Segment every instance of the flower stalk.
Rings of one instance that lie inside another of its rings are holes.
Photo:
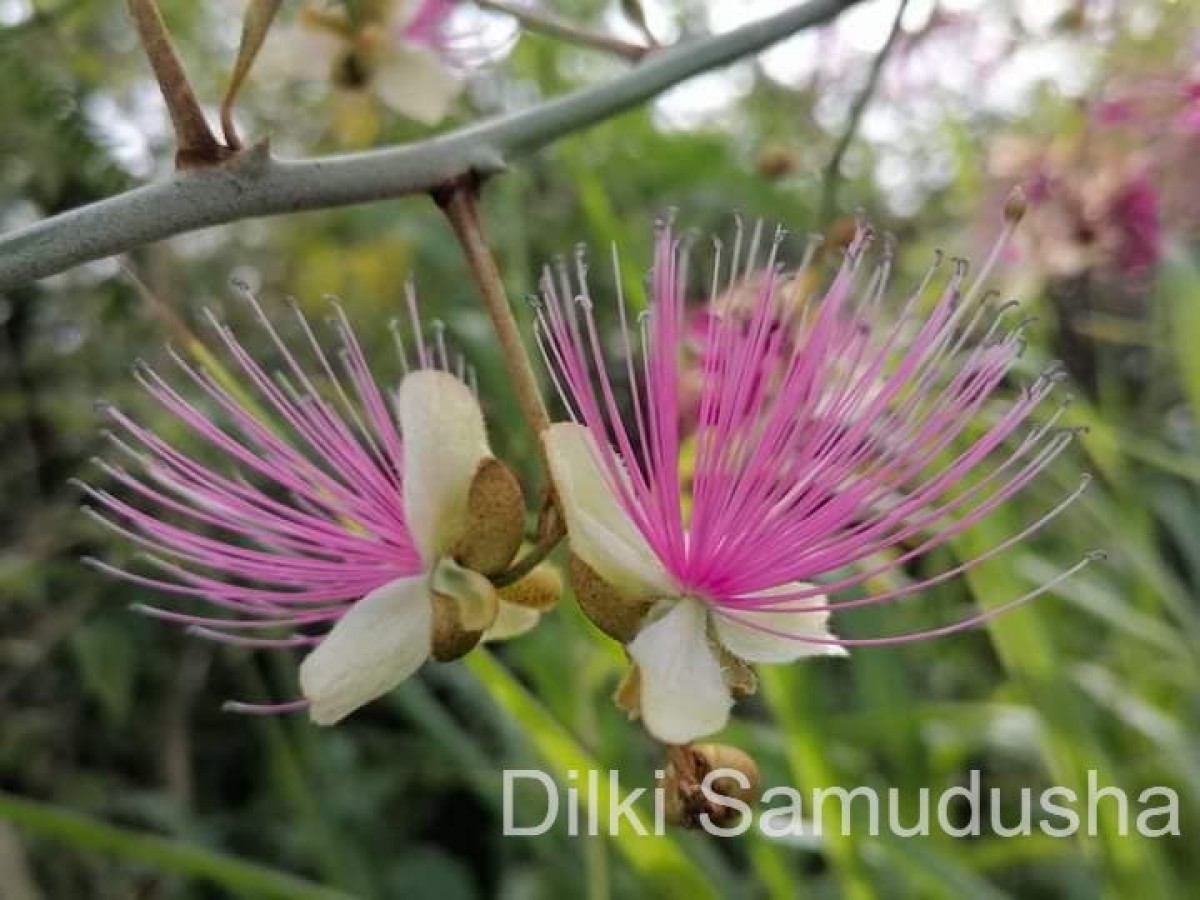
[[[548,413],[497,265],[486,238],[478,208],[478,184],[475,178],[467,177],[434,194],[435,200],[448,218],[462,249],[491,319],[501,350],[507,373],[514,387],[522,414],[534,435],[539,436],[550,424]],[[545,454],[538,441],[539,451],[544,464]]]
[[[539,516],[538,545],[506,571],[492,579],[495,586],[502,587],[514,583],[529,573],[552,552],[566,534],[565,522],[557,512],[557,500],[551,485],[549,462],[541,436],[550,425],[549,415],[498,268],[485,234],[478,207],[479,185],[477,178],[467,176],[432,194],[451,224],[485,304],[500,346],[508,376],[515,389],[522,415],[534,437],[547,486]]]

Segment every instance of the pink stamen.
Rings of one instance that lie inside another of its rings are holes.
[[[665,225],[658,230],[641,364],[637,366],[623,296],[616,298],[630,400],[623,407],[605,366],[602,338],[581,261],[573,285],[564,266],[543,276],[537,332],[543,359],[571,416],[591,430],[604,474],[619,502],[682,593],[707,599],[720,614],[736,618],[739,611],[822,612],[888,603],[950,579],[1016,545],[1064,511],[1078,490],[1038,519],[975,557],[903,590],[798,606],[796,602],[853,588],[947,543],[1023,490],[1070,445],[1074,432],[1053,427],[1063,408],[1026,435],[1020,433],[1057,386],[1058,372],[1050,369],[983,427],[975,428],[1013,369],[1022,351],[1025,323],[1006,319],[1014,303],[998,304],[984,286],[1013,232],[1010,222],[976,278],[969,283],[966,262],[958,261],[927,312],[921,312],[941,260],[933,264],[892,320],[883,313],[893,254],[890,240],[877,267],[862,265],[873,235],[861,227],[832,282],[819,298],[790,297],[791,285],[776,265],[781,233],[767,251],[761,222],[746,233],[740,224],[730,253],[717,243],[699,366],[699,414],[690,436],[681,431],[688,247]],[[864,643],[883,643],[943,635],[987,620],[996,610],[952,626]],[[695,458],[688,513],[680,469],[686,436],[694,440]],[[1003,607],[1025,602],[1079,570],[1078,565],[1044,587]],[[816,246],[811,242],[795,283],[808,277]],[[778,591],[792,582],[816,583],[810,590]],[[831,574],[857,563],[857,573],[830,581]],[[891,559],[863,567],[862,562],[890,550]]]
[[[79,483],[92,506],[84,509],[104,527],[140,549],[136,570],[88,558],[85,562],[103,573],[167,595],[201,600],[218,613],[201,616],[186,610],[137,604],[138,612],[185,626],[194,636],[249,648],[306,648],[316,645],[355,602],[378,587],[423,570],[403,510],[403,445],[388,396],[379,386],[343,309],[333,302],[332,330],[339,346],[332,356],[295,303],[291,308],[301,336],[295,348],[285,341],[254,296],[243,290],[248,307],[283,364],[280,372],[268,373],[225,325],[208,315],[231,364],[227,373],[215,372],[168,352],[182,378],[177,386],[144,363],[136,367],[136,380],[159,405],[182,422],[216,462],[185,453],[119,410],[105,405],[103,412],[121,433],[108,435],[126,466],[98,459],[99,468],[122,494]],[[467,369],[461,357],[453,360],[439,328],[432,349],[421,332],[414,293],[408,284],[406,294],[417,368]],[[227,705],[233,711],[266,714],[303,709],[305,702]],[[409,371],[410,361],[400,340],[403,371]]]

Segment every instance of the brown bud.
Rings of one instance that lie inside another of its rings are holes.
[[[827,232],[827,239],[823,249],[827,252],[848,248],[854,240],[859,228],[859,222],[855,216],[845,215],[834,220]]]
[[[654,602],[653,598],[639,599],[630,598],[607,583],[588,565],[573,554],[569,558],[568,576],[581,608],[585,614],[601,631],[622,643],[628,643],[635,637]]]
[[[536,566],[532,571],[512,584],[499,588],[500,599],[511,604],[543,612],[553,608],[558,602],[563,592],[563,579],[557,568],[547,563],[543,563]]]
[[[800,166],[800,161],[795,153],[783,145],[775,144],[769,144],[762,149],[757,160],[757,170],[765,179],[776,180],[792,174],[797,171]]]
[[[448,661],[461,657],[478,643],[482,634],[496,619],[500,607],[497,591],[485,577],[445,558],[435,570],[432,579],[434,612],[432,646],[432,655],[439,661]]]
[[[432,599],[434,612],[433,618],[432,657],[439,662],[448,662],[461,658],[479,643],[483,630],[468,630],[463,627],[459,615],[459,603],[451,598],[435,594]]]
[[[671,823],[691,828],[700,827],[702,814],[714,824],[721,827],[733,826],[741,814],[739,809],[721,801],[721,798],[733,798],[750,805],[757,796],[760,780],[758,765],[746,752],[730,745],[712,743],[673,748],[670,760],[659,785],[664,791],[666,817]],[[732,770],[742,775],[724,774],[709,778],[710,774],[719,770]],[[707,797],[704,787],[707,778]]]
[[[503,462],[489,457],[480,463],[470,487],[468,497],[468,513],[463,536],[456,545],[452,555],[465,567],[488,576],[497,574],[506,569],[516,554],[523,538],[525,513],[523,494],[518,480]]]

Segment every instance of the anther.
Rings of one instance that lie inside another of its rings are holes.
[[[1028,209],[1028,200],[1024,188],[1018,185],[1009,193],[1004,206],[1004,217],[1010,223],[1015,225],[1022,219]]]

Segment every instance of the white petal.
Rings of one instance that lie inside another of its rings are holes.
[[[420,370],[406,376],[400,386],[397,405],[402,434],[404,458],[403,469],[404,506],[408,527],[422,558],[429,566],[447,552],[461,535],[466,523],[469,490],[480,461],[490,455],[483,418],[475,396],[465,384],[449,373],[433,370]]]
[[[503,601],[499,602],[499,608],[496,618],[492,624],[482,635],[482,640],[486,642],[507,640],[525,634],[536,626],[542,614],[537,610]]]
[[[638,663],[641,674],[641,714],[648,730],[661,741],[668,743],[686,743],[720,730],[725,726],[733,700],[724,680],[719,662],[707,638],[707,609],[698,600],[682,599],[674,603],[662,617],[646,625],[628,646],[629,655]]]
[[[302,693],[310,704],[310,716],[315,723],[322,725],[334,724],[358,708],[392,689],[418,669],[430,655],[432,636],[432,606],[426,577],[396,579],[375,590],[353,605],[322,642],[303,661],[299,674]]]
[[[658,595],[673,596],[679,593],[672,580],[635,524],[624,510],[609,484],[587,427],[572,423],[556,423],[542,434],[556,489],[566,517],[572,550],[610,585],[635,597]]]
[[[326,81],[330,78],[331,70],[338,57],[349,45],[347,41],[330,31],[313,25],[294,24],[280,26],[272,30],[254,64],[254,78],[261,83],[277,81]]]
[[[756,663],[785,663],[812,656],[846,656],[846,650],[837,644],[813,643],[798,639],[804,637],[827,640],[833,637],[828,628],[829,610],[814,612],[787,612],[787,605],[800,608],[826,604],[829,600],[822,594],[792,602],[774,610],[740,611],[714,614],[713,619],[719,639],[726,649],[743,660]],[[763,593],[759,596],[794,593],[811,588],[810,584],[795,582]],[[775,634],[760,630],[752,625],[782,633]]]
[[[435,125],[444,118],[463,87],[462,79],[444,64],[433,51],[410,43],[398,43],[388,47],[372,79],[372,89],[387,106],[397,113],[428,126]]]

